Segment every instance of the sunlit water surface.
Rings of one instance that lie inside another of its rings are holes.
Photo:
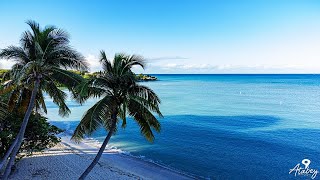
[[[320,170],[320,75],[155,75],[161,80],[152,82],[141,83],[152,88],[162,99],[161,110],[166,118],[160,119],[162,126],[161,134],[156,134],[155,142],[151,144],[142,137],[136,123],[130,119],[126,129],[119,128],[118,132],[111,140],[109,147],[116,147],[132,155],[156,162],[171,168],[206,178],[217,179],[286,179],[307,178],[302,176],[297,177],[293,174],[289,174],[289,170],[306,158],[311,160],[310,168]],[[67,103],[73,113],[67,118],[61,118],[58,114],[58,109],[50,99],[46,99],[49,121],[72,133],[84,112],[95,103],[97,99],[91,99],[81,106],[70,99]],[[106,135],[105,131],[101,129],[92,137],[102,142]]]

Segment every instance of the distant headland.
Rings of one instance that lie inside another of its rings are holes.
[[[138,74],[140,75],[136,75],[136,79],[139,81],[154,81],[158,80],[157,77],[144,74]]]

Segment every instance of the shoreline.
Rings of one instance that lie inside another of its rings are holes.
[[[93,159],[98,151],[97,142],[93,140],[86,139],[79,143],[78,144],[70,140],[70,136],[61,136],[61,142],[54,147],[27,157],[25,157],[16,164],[17,168],[10,177],[10,179],[78,179],[82,172],[86,169]],[[114,149],[106,149],[99,162],[88,176],[87,179],[196,179],[196,177],[173,170],[155,163],[143,160],[133,156],[122,154],[118,151]]]

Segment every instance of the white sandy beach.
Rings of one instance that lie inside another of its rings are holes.
[[[26,157],[21,160],[17,163],[17,168],[10,178],[15,180],[24,179],[69,179],[67,180],[77,179],[91,162],[99,149],[94,141],[86,140],[78,144],[70,141],[70,137],[64,136],[61,143],[60,143],[54,147],[32,156]],[[141,160],[137,158],[121,154],[111,150],[109,150],[104,153],[99,162],[86,179],[193,179],[193,178],[163,167],[157,165],[153,163]]]

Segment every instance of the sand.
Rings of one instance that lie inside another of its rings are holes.
[[[70,137],[64,135],[61,142],[54,147],[28,157],[24,158],[17,163],[17,168],[9,178],[17,180],[22,179],[44,179],[48,180],[59,179],[66,179],[70,180],[74,179],[78,179],[81,174],[92,161],[98,150],[98,144],[91,140],[85,140],[78,144],[70,140]],[[194,178],[158,165],[150,162],[144,161],[140,159],[122,154],[114,150],[106,150],[98,163],[87,177],[87,179],[194,179]]]

